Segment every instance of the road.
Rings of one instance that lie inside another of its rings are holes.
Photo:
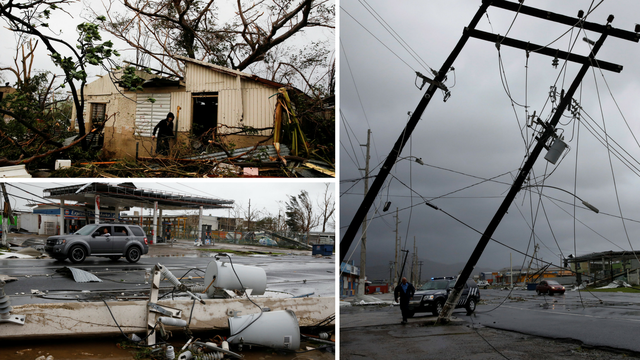
[[[568,291],[564,295],[538,296],[533,291],[515,290],[510,294],[505,290],[483,290],[481,294],[484,300],[482,305],[478,306],[473,322],[489,327],[551,338],[562,339],[570,338],[591,346],[612,348],[640,352],[640,344],[636,339],[637,330],[640,325],[640,293],[636,294],[625,293],[579,292]],[[503,304],[497,307],[503,300]]]
[[[464,309],[455,310],[452,324],[445,326],[430,326],[436,318],[427,313],[418,314],[405,325],[400,325],[401,315],[398,307],[389,305],[393,298],[393,294],[373,295],[378,299],[390,302],[386,304],[365,306],[340,306],[340,359],[379,359],[396,357],[400,348],[410,358],[433,359],[451,358],[462,359],[568,359],[611,359],[640,358],[640,346],[635,338],[640,320],[640,294],[568,292],[564,295],[538,296],[532,291],[487,289],[481,291],[482,300],[473,316],[467,316]]]
[[[18,260],[20,259],[0,260],[0,274],[16,277],[18,281],[7,282],[5,292],[11,296],[12,305],[31,303],[77,300],[94,300],[108,292],[127,297],[136,296],[138,292],[147,291],[150,286],[145,284],[145,272],[151,270],[155,264],[162,263],[179,278],[192,269],[187,275],[184,282],[195,283],[203,283],[202,277],[209,262],[214,260],[213,253],[204,252],[198,255],[152,257],[144,256],[138,263],[132,264],[122,259],[116,262],[103,258],[88,257],[82,264],[73,264],[67,261],[61,262],[45,259]],[[309,255],[280,255],[276,256],[262,255],[246,256],[232,255],[233,264],[251,265],[263,268],[267,275],[267,290],[286,292],[298,296],[309,294],[316,296],[335,296],[335,259],[315,258]],[[65,266],[74,267],[90,272],[99,277],[104,282],[76,283],[71,277],[55,272]],[[32,290],[37,290],[46,294],[39,296],[31,296]],[[172,286],[163,280],[161,286],[168,288]],[[229,261],[221,257],[222,261]]]

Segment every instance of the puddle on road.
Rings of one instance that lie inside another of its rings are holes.
[[[122,338],[105,338],[94,340],[81,339],[71,340],[36,340],[28,342],[24,341],[18,343],[14,341],[10,345],[0,341],[0,359],[25,360],[32,360],[42,356],[46,357],[50,355],[56,360],[88,360],[105,359],[112,360],[153,359],[149,357],[135,357],[139,353],[134,349],[123,349],[118,345]],[[255,347],[249,350],[245,346],[245,351],[231,350],[240,354],[247,360],[263,360],[267,359],[280,360],[290,360],[299,358],[300,354],[292,353],[284,353],[269,349]],[[312,360],[327,360],[335,358],[334,354],[323,350],[305,352],[304,358]],[[177,360],[177,353],[185,343],[178,341],[170,341],[176,351]],[[309,344],[302,341],[300,351],[304,351]],[[158,358],[164,358],[164,356],[159,356]]]
[[[157,255],[144,255],[143,258],[158,258],[165,257],[163,258],[170,257],[183,257],[194,258],[203,257],[198,255],[200,254],[169,254],[161,255],[163,254],[159,254]]]
[[[73,341],[64,340],[60,341],[38,340],[8,344],[4,343],[0,348],[0,359],[31,360],[35,359],[41,356],[53,356],[54,360],[70,359],[85,360],[105,359],[116,360],[129,360],[134,358],[131,351],[118,348],[115,340],[101,340],[101,341],[81,339]]]

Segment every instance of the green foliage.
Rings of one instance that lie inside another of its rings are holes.
[[[47,72],[42,72],[24,81],[18,81],[15,85],[16,92],[8,94],[0,101],[0,109],[13,113],[16,120],[0,121],[0,130],[7,138],[0,139],[0,157],[14,160],[21,157],[28,158],[39,153],[43,153],[56,148],[54,145],[45,143],[43,138],[37,135],[32,129],[35,129],[59,142],[73,134],[69,129],[72,104],[69,101],[59,97],[54,99],[49,91],[50,78],[51,74]],[[53,167],[54,156],[47,156],[29,164],[29,168]]]
[[[246,126],[243,126],[242,130],[245,134],[250,135],[257,135],[259,134],[259,130],[255,129],[254,127],[248,126],[244,125]]]
[[[86,22],[78,25],[77,30],[79,37],[76,46],[78,50],[77,56],[73,57],[69,56],[64,57],[58,53],[51,53],[52,61],[64,71],[67,76],[64,82],[77,81],[86,82],[87,77],[87,73],[85,69],[85,65],[103,66],[106,61],[110,60],[121,55],[114,49],[112,41],[100,42],[102,39],[100,34],[98,25]]]
[[[285,204],[285,212],[286,218],[285,222],[287,226],[291,231],[301,233],[306,233],[317,224],[317,217],[314,216],[313,211],[313,204],[307,191],[303,190],[296,196],[288,195],[289,199]]]
[[[128,90],[129,91],[142,91],[143,89],[142,85],[144,82],[146,80],[137,75],[135,66],[128,66],[124,68],[123,73],[119,81],[119,85]],[[155,102],[155,99],[149,98],[148,101]]]

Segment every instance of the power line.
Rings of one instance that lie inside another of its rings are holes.
[[[354,155],[354,157],[351,157],[351,156],[344,145],[341,139],[340,144],[344,147],[347,152],[347,154],[357,167],[359,169],[360,169],[360,165],[359,164],[357,155],[355,151],[349,130],[351,129],[349,125],[347,120],[342,111],[340,111],[340,117],[341,115],[342,122],[345,126],[345,133],[347,136],[350,145]],[[356,141],[357,141],[357,137],[354,132],[354,137],[356,137]]]
[[[417,53],[379,14],[364,0],[358,0],[363,6],[383,27],[422,67],[426,70],[428,70],[432,72],[436,71],[425,62]]]
[[[342,12],[346,14],[350,17],[359,25],[373,37],[388,50],[394,55],[402,62],[414,72],[416,72],[415,71],[411,65],[410,65],[396,53],[383,42],[378,38],[369,30],[356,19],[348,12],[341,6],[340,9],[341,7]]]

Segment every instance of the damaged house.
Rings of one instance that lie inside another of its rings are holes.
[[[273,143],[274,112],[277,102],[278,89],[284,85],[242,72],[185,57],[178,57],[184,64],[184,78],[161,73],[163,76],[137,71],[138,75],[146,80],[142,85],[143,91],[133,92],[114,84],[113,78],[118,79],[123,73],[121,69],[87,84],[84,90],[85,96],[84,119],[87,132],[105,125],[102,134],[91,139],[92,146],[100,147],[107,158],[120,159],[155,156],[156,141],[152,139],[153,128],[171,112],[175,114],[174,131],[177,136],[171,143],[172,152],[183,150],[199,153],[205,150],[216,135],[224,135],[222,141],[236,149],[262,144],[267,145]],[[74,112],[72,119],[78,118]]]

